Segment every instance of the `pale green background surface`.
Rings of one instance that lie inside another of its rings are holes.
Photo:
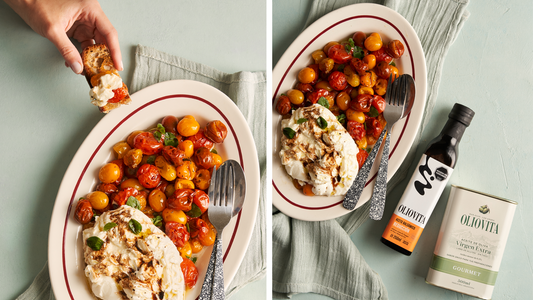
[[[103,116],[90,102],[88,85],[84,77],[76,75],[64,66],[64,61],[52,43],[35,33],[4,2],[0,0],[0,152],[2,156],[0,167],[0,271],[0,299],[14,299],[26,289],[47,261],[48,231],[53,206],[60,183],[67,168],[76,151],[90,131]],[[257,0],[219,1],[214,0],[192,1],[102,1],[101,5],[118,32],[125,70],[122,75],[126,83],[130,83],[134,69],[134,53],[136,45],[140,44],[207,65],[227,73],[266,70],[266,2]],[[266,299],[266,278],[247,286],[230,299]]]
[[[467,8],[471,14],[451,48],[445,61],[437,102],[430,120],[423,134],[416,161],[418,160],[428,142],[439,133],[453,104],[458,102],[472,108],[476,113],[471,125],[466,131],[461,142],[459,160],[449,183],[462,186],[516,201],[518,205],[492,299],[533,299],[533,209],[533,147],[531,122],[533,83],[532,63],[533,43],[531,17],[533,1],[492,1],[471,0]],[[379,240],[407,183],[408,177],[389,195],[383,221],[366,221],[351,237],[368,264],[381,275],[391,300],[418,299],[476,299],[455,292],[428,285],[425,281],[449,193],[450,187],[446,188],[412,255],[408,257],[398,253],[384,245]],[[272,38],[274,66],[287,48],[303,28],[311,4],[307,1],[288,1],[274,0],[272,6],[273,23]],[[299,294],[291,298],[297,300],[322,300],[331,298],[313,294]]]

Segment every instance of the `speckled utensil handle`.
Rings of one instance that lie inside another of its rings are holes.
[[[213,277],[213,285],[212,300],[225,300],[224,285],[223,263],[222,236],[218,233],[215,241],[216,251],[216,259]]]
[[[387,134],[386,137],[379,168],[378,173],[374,187],[373,194],[371,198],[371,206],[369,214],[371,219],[376,220],[381,220],[383,213],[385,205],[386,196],[387,188],[387,182],[388,164],[389,156],[390,134]]]
[[[201,300],[209,300],[211,299],[214,274],[214,267],[215,269],[217,247],[215,246],[214,246],[211,253],[210,259],[204,280],[202,287],[202,289],[198,299]]]
[[[359,199],[365,186],[365,184],[369,174],[378,151],[382,143],[385,132],[385,130],[383,130],[376,142],[373,148],[359,172],[357,176],[352,185],[348,191],[343,202],[343,207],[349,210],[353,210],[356,206]]]

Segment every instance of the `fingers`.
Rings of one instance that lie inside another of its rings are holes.
[[[96,20],[96,25],[95,40],[103,38],[108,46],[110,50],[111,56],[117,70],[122,71],[123,67],[122,59],[118,37],[118,33],[109,20],[102,11],[102,13]]]
[[[47,37],[56,47],[65,60],[66,64],[71,68],[73,72],[77,74],[81,74],[83,70],[81,56],[77,49],[70,40],[67,35],[64,31],[56,30],[50,30]]]

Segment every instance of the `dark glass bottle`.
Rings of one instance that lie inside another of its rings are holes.
[[[469,125],[474,115],[474,111],[463,105],[456,103],[449,114],[447,122],[439,135],[431,141],[420,161],[381,238],[384,244],[401,253],[407,255],[411,254],[429,218],[447,183],[456,164],[458,156],[458,146],[464,132]]]

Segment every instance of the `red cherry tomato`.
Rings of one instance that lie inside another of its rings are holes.
[[[361,169],[369,154],[366,150],[360,149],[356,157],[359,165],[359,169]]]
[[[361,76],[365,75],[365,74],[368,69],[368,64],[367,64],[362,60],[358,58],[352,58],[350,63],[353,69],[357,72],[359,76]]]
[[[184,157],[185,159],[185,152],[173,146],[164,146],[162,150],[163,157],[168,161],[173,163],[176,166],[180,166],[183,162]]]
[[[308,94],[307,98],[312,104],[316,104],[321,97],[325,97],[327,96],[329,92],[325,89],[320,88]]]
[[[365,122],[366,126],[366,131],[367,135],[372,136],[375,138],[379,138],[380,135],[383,129],[384,129],[382,125],[377,118],[367,117]]]
[[[161,179],[161,177],[158,169],[156,166],[148,164],[144,164],[138,169],[137,174],[137,178],[143,187],[148,188],[153,188],[157,187]]]
[[[196,267],[192,261],[186,258],[184,258],[180,265],[182,272],[184,275],[185,284],[187,288],[192,289],[195,285],[197,281],[198,277],[198,271]]]
[[[186,212],[191,210],[193,201],[193,196],[194,190],[190,189],[177,189],[170,198],[167,199],[167,206],[170,208],[178,210],[182,210]]]
[[[82,199],[80,200],[79,200],[76,206],[75,213],[75,219],[82,224],[86,224],[90,222],[92,219],[93,215],[93,211],[91,203],[86,199]]]
[[[347,129],[350,135],[354,140],[359,141],[363,139],[366,135],[366,132],[363,124],[356,121],[348,121],[347,124]]]
[[[344,73],[338,71],[334,71],[329,75],[328,80],[328,81],[331,87],[335,90],[340,91],[345,89],[347,85],[347,82],[346,77]]]
[[[199,235],[203,236],[207,234],[209,230],[209,226],[208,225],[205,221],[200,218],[191,218],[188,223],[189,223],[191,238],[195,238],[201,236]]]
[[[393,61],[393,57],[388,54],[384,48],[386,47],[383,47],[379,49],[379,50],[371,52],[376,58],[376,62],[384,61],[388,64]]]
[[[206,137],[203,130],[202,130],[193,136],[186,138],[192,142],[193,142],[194,150],[196,150],[201,147],[206,147],[204,148],[212,149],[213,147],[213,142]]]
[[[386,104],[385,99],[378,95],[374,95],[371,101],[371,105],[376,108],[376,109],[380,114],[383,113],[384,110],[386,106]]]
[[[163,144],[155,138],[151,132],[144,132],[137,134],[134,139],[134,147],[141,150],[142,151],[144,155],[153,155],[158,153],[162,150],[163,146]]]
[[[136,197],[139,193],[138,190],[132,187],[131,187],[123,189],[116,194],[115,195],[112,202],[118,206],[121,206],[125,204],[130,196]]]
[[[305,94],[306,93],[312,92],[314,89],[312,85],[308,83],[303,83],[299,82],[296,86],[296,89],[300,90],[301,92]]]
[[[194,194],[193,195],[193,201],[200,209],[203,214],[208,209],[209,205],[209,197],[204,191],[200,190],[195,190]]]
[[[161,123],[164,127],[166,132],[169,132],[175,134],[173,135],[177,135],[177,127],[178,121],[179,121],[177,117],[170,115],[165,117],[164,117],[161,122]]]
[[[373,95],[365,94],[361,94],[356,97],[356,98],[351,100],[349,104],[349,107],[357,111],[364,112],[368,112],[370,111],[371,101],[373,97]]]
[[[109,99],[108,102],[111,103],[117,103],[124,99],[128,94],[128,90],[125,84],[123,82],[123,86],[120,88],[113,90],[114,95],[113,98]]]
[[[177,247],[183,247],[190,237],[190,235],[188,231],[186,226],[180,223],[176,222],[166,222],[165,225],[165,232],[167,235]]]
[[[342,64],[346,63],[351,60],[351,57],[349,53],[347,53],[343,45],[339,44],[338,44],[331,46],[328,50],[327,56],[332,59],[333,59],[334,62],[338,64]]]

